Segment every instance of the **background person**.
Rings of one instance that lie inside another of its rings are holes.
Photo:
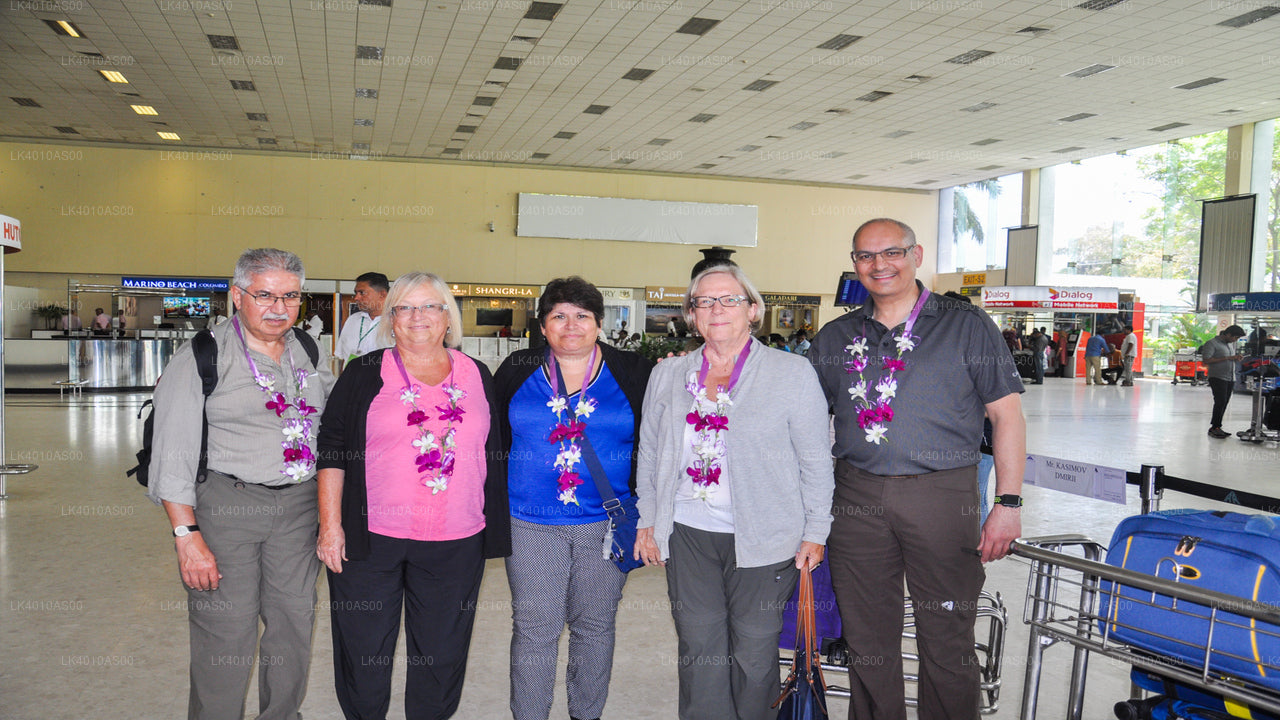
[[[1087,342],[1084,356],[1086,365],[1085,377],[1086,385],[1095,384],[1099,385],[1104,384],[1102,365],[1104,355],[1108,355],[1114,350],[1099,333],[1090,336]]]
[[[216,328],[218,383],[206,400],[190,342],[179,349],[159,379],[155,391],[149,497],[164,508],[173,531],[180,574],[188,595],[190,662],[189,718],[200,720],[241,720],[253,668],[259,664],[259,719],[294,720],[304,697],[309,673],[319,564],[311,551],[317,520],[315,469],[314,413],[323,407],[332,378],[326,369],[312,367],[306,350],[291,331],[298,312],[304,275],[298,256],[279,249],[247,250],[238,259],[230,293],[236,312],[232,321]],[[207,478],[197,478],[203,424],[207,424]]]
[[[769,348],[750,337],[760,326],[766,308],[760,294],[738,266],[717,265],[700,272],[691,282],[684,303],[686,319],[706,341],[699,351],[662,361],[654,370],[645,399],[637,477],[640,518],[635,556],[649,565],[664,564],[679,646],[679,717],[683,720],[763,720],[777,716],[770,706],[780,693],[777,659],[784,603],[792,595],[799,568],[820,563],[831,522],[832,467],[824,400],[814,373],[803,358]]]
[[[1122,386],[1133,386],[1134,371],[1137,355],[1137,338],[1132,325],[1127,323],[1123,330],[1127,334],[1121,344],[1120,349],[1123,361]]]
[[[515,720],[548,719],[553,701],[559,640],[566,624],[569,628],[568,661],[565,678],[571,719],[599,719],[605,706],[612,667],[617,607],[627,575],[601,554],[609,524],[596,483],[576,441],[548,442],[555,429],[581,421],[613,491],[622,500],[634,494],[635,444],[651,363],[637,353],[621,351],[599,341],[605,304],[598,288],[579,277],[552,279],[538,302],[537,318],[549,347],[515,351],[502,363],[496,375],[503,424],[511,441],[507,475],[512,527],[512,555],[505,561],[513,605],[510,707]],[[556,368],[563,377],[567,397],[556,391]]]
[[[106,313],[104,309],[99,307],[95,311],[95,316],[91,326],[94,333],[101,333],[105,334],[111,327],[111,316]]]
[[[809,353],[835,418],[835,517],[829,541],[832,580],[851,657],[849,719],[905,720],[902,648],[904,579],[912,600],[919,652],[918,715],[921,720],[978,720],[981,682],[973,643],[977,601],[985,578],[982,563],[1004,557],[1021,530],[1019,494],[1025,457],[1025,428],[1019,395],[1023,389],[1007,346],[993,321],[973,305],[935,296],[915,279],[925,254],[909,225],[883,217],[865,222],[854,232],[852,259],[858,278],[871,295],[861,307],[823,326]],[[984,414],[991,420],[997,502],[980,525],[977,473]]]
[[[390,287],[387,276],[376,272],[366,272],[357,277],[354,294],[359,311],[351,314],[341,329],[335,345],[334,355],[344,364],[354,358],[388,346],[378,329],[382,316],[384,304]],[[457,330],[460,338],[461,329]]]
[[[1213,406],[1208,436],[1223,440],[1231,436],[1230,432],[1223,430],[1222,422],[1234,388],[1236,363],[1243,358],[1234,348],[1239,339],[1246,336],[1246,332],[1239,325],[1230,325],[1200,347],[1199,352],[1206,367],[1206,373],[1213,397]]]
[[[319,468],[320,530],[315,552],[328,568],[336,692],[345,718],[385,718],[390,703],[392,666],[403,604],[407,647],[405,715],[409,720],[451,717],[460,701],[484,560],[510,553],[503,443],[491,375],[485,366],[455,349],[461,338],[461,315],[447,285],[435,275],[413,272],[399,278],[386,297],[391,319],[380,326],[381,342],[391,346],[354,359],[340,377],[321,422]]]

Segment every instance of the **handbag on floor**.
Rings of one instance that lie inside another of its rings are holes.
[[[828,715],[825,703],[826,686],[823,678],[816,634],[816,622],[813,578],[807,565],[800,574],[798,597],[795,652],[791,671],[784,682],[783,691],[772,707],[779,709],[777,720],[828,720]]]

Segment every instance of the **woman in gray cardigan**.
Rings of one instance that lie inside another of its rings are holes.
[[[811,365],[802,357],[766,347],[751,337],[761,324],[765,306],[758,291],[738,266],[710,267],[692,279],[684,304],[685,319],[707,341],[699,351],[661,362],[653,372],[645,397],[638,450],[637,494],[640,517],[635,556],[649,565],[664,565],[679,644],[679,715],[682,720],[733,718],[763,720],[775,714],[769,708],[780,692],[777,654],[783,607],[803,566],[820,563],[832,518],[833,470],[829,442],[827,404]]]

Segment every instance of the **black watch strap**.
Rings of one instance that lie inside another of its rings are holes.
[[[182,525],[176,526],[173,530],[173,535],[176,537],[184,537],[192,533],[200,531],[199,525],[193,524],[191,525]]]
[[[1010,494],[1003,494],[994,496],[994,504],[1008,507],[1019,508],[1023,506],[1023,500],[1020,495]]]

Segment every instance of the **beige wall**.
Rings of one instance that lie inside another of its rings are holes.
[[[104,148],[88,146],[0,143],[0,211],[23,222],[23,252],[7,257],[8,270],[59,273],[226,276],[243,248],[270,245],[296,251],[306,262],[309,277],[345,279],[375,268],[393,277],[409,269],[429,269],[451,282],[538,284],[573,272],[603,286],[682,285],[699,254],[694,246],[632,242],[518,238],[514,235],[517,192],[527,192],[759,205],[758,248],[742,248],[734,256],[763,291],[825,295],[822,321],[834,316],[829,304],[839,271],[849,269],[849,238],[858,223],[876,216],[893,216],[913,226],[926,249],[922,280],[933,279],[938,200],[934,192],[867,189],[680,177],[604,171],[577,171],[459,163],[333,160],[279,155]]]

